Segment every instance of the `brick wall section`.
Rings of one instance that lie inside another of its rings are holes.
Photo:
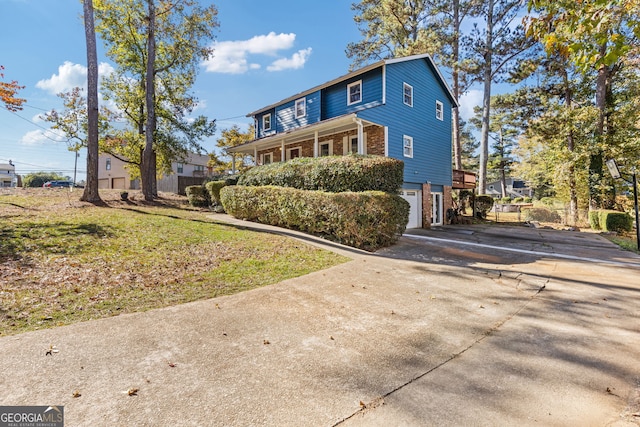
[[[423,184],[422,197],[422,204],[423,228],[427,229],[431,228],[432,208],[432,204],[431,187],[430,183]]]
[[[453,204],[452,191],[452,187],[448,186],[444,186],[443,193],[443,208],[444,224],[447,224],[447,213],[448,209],[452,208]]]
[[[384,156],[385,152],[384,128],[377,126],[368,126],[363,129],[367,136],[367,154],[374,155]],[[357,135],[357,130],[342,132],[318,138],[319,144],[333,139],[333,155],[343,155],[344,151],[343,140],[346,135],[348,137]],[[302,157],[313,157],[314,151],[314,142],[312,138],[304,141],[285,145],[285,154],[287,149],[295,147],[302,147]],[[278,162],[282,161],[281,147],[277,147],[266,150],[258,150],[258,159],[260,159],[261,155],[267,153],[273,153],[273,162]]]

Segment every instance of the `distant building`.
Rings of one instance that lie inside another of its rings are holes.
[[[10,159],[8,163],[0,163],[0,187],[16,187],[18,183],[18,177],[15,172],[15,166]]]
[[[211,169],[206,166],[209,160],[208,155],[201,155],[191,152],[183,162],[172,162],[172,173],[164,176],[157,181],[158,191],[165,192],[170,192],[184,195],[186,186],[201,184],[207,177],[211,175]],[[118,189],[125,190],[140,189],[141,187],[139,179],[132,180],[129,173],[125,167],[128,164],[108,154],[100,154],[99,159],[98,183],[100,189]]]
[[[504,197],[516,198],[519,197],[533,197],[533,189],[527,186],[525,182],[516,178],[506,178],[506,191],[507,193]],[[496,181],[487,184],[486,194],[496,198],[503,198],[501,181]]]

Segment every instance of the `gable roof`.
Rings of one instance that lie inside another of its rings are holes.
[[[433,60],[429,54],[421,54],[404,57],[388,59],[379,61],[349,73],[327,82],[286,98],[278,102],[247,114],[246,117],[252,117],[275,107],[295,100],[306,96],[310,94],[360,75],[380,67],[392,64],[422,59],[426,60],[434,72],[438,80],[445,90],[451,101],[455,106],[459,105],[446,81]]]

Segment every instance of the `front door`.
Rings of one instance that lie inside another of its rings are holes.
[[[434,192],[432,195],[432,221],[431,226],[439,226],[443,225],[443,194]]]

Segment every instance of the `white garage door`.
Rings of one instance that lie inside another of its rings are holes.
[[[422,216],[421,195],[421,191],[415,190],[403,190],[401,193],[402,198],[406,200],[410,205],[409,220],[406,228],[422,228]]]

